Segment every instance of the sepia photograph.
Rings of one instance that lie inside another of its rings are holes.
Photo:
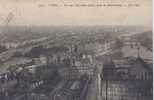
[[[88,4],[68,3],[70,2],[65,3],[62,1],[52,4],[50,0],[49,3],[37,2],[39,3],[16,1],[2,1],[0,3],[0,100],[153,100],[153,40],[152,17],[152,0],[135,0],[137,1],[129,0],[125,1],[119,0],[118,4],[115,2],[106,0],[101,3],[92,5]],[[90,5],[88,6],[82,6],[84,5]],[[122,5],[120,6],[114,6],[116,5]]]

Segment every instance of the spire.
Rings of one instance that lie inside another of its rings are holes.
[[[137,48],[138,52],[137,50],[138,54],[138,58],[140,58],[140,46],[138,42]]]

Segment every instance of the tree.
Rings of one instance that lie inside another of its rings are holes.
[[[1,53],[7,50],[8,49],[4,46],[0,45],[0,53]]]
[[[22,52],[20,52],[16,51],[12,57],[22,57],[23,56]]]
[[[106,42],[110,42],[112,39],[112,38],[111,34],[107,33],[108,34],[105,34],[104,38]]]

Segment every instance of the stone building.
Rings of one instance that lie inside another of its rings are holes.
[[[145,100],[152,100],[152,70],[148,64],[144,62],[144,60],[140,58],[136,58],[136,59],[131,61],[126,59],[123,61],[119,61],[120,63],[115,62],[114,60],[110,60],[110,61],[105,63],[103,67],[102,82],[101,81],[102,87],[102,98],[106,99],[107,100]],[[123,63],[124,62],[126,63]]]

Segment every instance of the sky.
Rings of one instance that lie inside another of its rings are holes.
[[[136,25],[150,27],[152,26],[152,0],[104,0],[96,1],[84,0],[80,1],[76,0],[72,1],[66,0],[62,1],[62,0],[57,1],[51,0],[42,0],[44,1],[38,0],[25,0],[27,1],[21,0],[9,0],[0,0],[0,26],[5,26],[7,22],[9,24],[7,25],[32,26],[49,26],[53,25],[57,26],[62,25]],[[99,3],[100,4],[120,4],[125,5],[132,4],[136,4],[140,5],[137,7],[133,6],[129,7],[128,6],[120,7],[114,7],[116,6],[108,7],[66,7],[60,6],[56,7],[48,6],[48,4],[56,4],[60,5],[67,4],[88,4],[88,1],[91,5],[91,3],[95,4]],[[42,7],[38,6],[41,5],[46,5]],[[9,22],[5,21],[9,18]],[[19,2],[14,2],[17,1]]]

